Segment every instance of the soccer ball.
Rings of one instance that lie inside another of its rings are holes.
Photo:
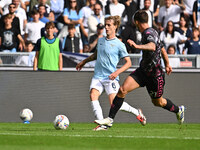
[[[69,126],[69,119],[64,115],[57,115],[53,123],[54,123],[54,127],[57,129],[61,129],[64,130],[68,128]]]
[[[19,116],[20,114],[20,118],[24,121],[25,124],[27,122],[28,124],[29,120],[30,122],[33,117],[33,113],[30,109],[26,108],[21,110]]]

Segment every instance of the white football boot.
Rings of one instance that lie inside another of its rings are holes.
[[[142,110],[140,109],[138,109],[139,115],[136,117],[140,122],[144,127],[146,124],[146,118],[142,112]]]
[[[181,124],[184,122],[184,114],[185,108],[182,104],[180,107],[179,105],[179,111],[180,112],[176,113],[177,119],[180,125]]]
[[[97,124],[101,125],[105,125],[109,127],[111,127],[113,122],[113,119],[108,117],[107,118],[100,120],[95,120],[94,122]]]

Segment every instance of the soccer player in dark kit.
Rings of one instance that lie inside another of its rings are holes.
[[[165,78],[164,73],[161,66],[161,53],[164,60],[166,73],[169,75],[172,71],[168,58],[167,54],[160,41],[159,35],[157,31],[149,27],[148,22],[148,17],[147,13],[143,10],[138,10],[135,14],[133,18],[135,24],[139,30],[142,34],[142,45],[137,45],[134,41],[130,40],[127,41],[129,45],[137,49],[139,49],[143,51],[142,59],[140,63],[140,67],[130,74],[125,80],[123,84],[120,88],[116,96],[110,109],[109,116],[102,120],[95,120],[95,124],[96,123],[100,125],[105,125],[113,123],[113,119],[114,119],[116,114],[121,106],[127,93],[128,93],[140,87],[146,86],[146,88],[151,98],[152,102],[155,106],[161,107],[171,112],[175,113],[180,124],[182,124],[184,120],[184,114],[185,108],[183,105],[179,106],[175,105],[171,100],[162,97],[163,93],[163,89],[165,84]]]

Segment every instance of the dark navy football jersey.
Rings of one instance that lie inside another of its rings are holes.
[[[152,42],[156,44],[156,49],[155,51],[143,50],[142,53],[143,51],[142,59],[140,63],[140,67],[143,68],[141,69],[148,73],[149,72],[153,72],[151,71],[156,70],[156,68],[161,66],[161,50],[162,46],[158,32],[155,29],[151,28],[147,28],[142,34],[142,44],[146,44]]]

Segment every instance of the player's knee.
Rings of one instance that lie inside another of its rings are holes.
[[[120,87],[118,94],[118,96],[122,97],[126,97],[125,96],[128,92],[122,87]]]
[[[164,105],[164,104],[161,98],[157,99],[152,99],[152,104],[153,102],[154,106],[163,107]]]

